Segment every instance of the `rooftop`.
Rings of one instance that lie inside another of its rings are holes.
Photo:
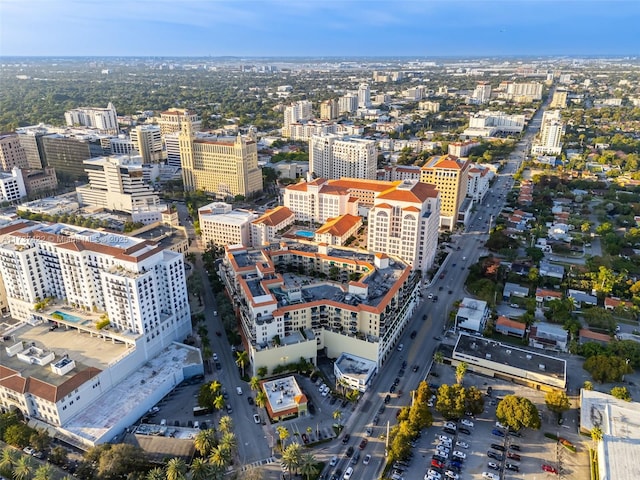
[[[297,383],[294,377],[292,376],[275,380],[262,382],[262,387],[267,396],[271,411],[276,415],[280,412],[293,409],[297,409],[297,405],[306,402],[306,398]]]
[[[339,369],[343,374],[363,382],[368,378],[372,371],[375,371],[377,367],[376,362],[357,356],[345,353],[343,353],[335,362],[335,367]]]

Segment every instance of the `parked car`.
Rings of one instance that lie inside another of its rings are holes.
[[[258,414],[254,414],[253,417],[254,421],[256,424],[260,424],[261,422],[260,416]]]
[[[469,427],[473,428],[474,427],[474,423],[471,421],[467,419],[462,419],[460,422],[461,424],[466,426]]]
[[[417,331],[415,330],[411,332],[410,337],[411,339],[415,339],[417,335]]]
[[[348,443],[350,439],[350,434],[346,432],[342,439],[342,443],[344,444]]]
[[[542,464],[541,467],[543,471],[554,474],[558,475],[558,472],[556,468],[551,466],[551,465],[546,464]]]
[[[419,370],[419,366],[420,365],[416,364],[412,367],[412,370],[414,373],[418,371]]]
[[[366,446],[368,442],[369,441],[365,438],[363,438],[360,443],[359,446],[360,450],[363,450]]]
[[[460,451],[457,450],[453,452],[453,456],[456,457],[463,459],[466,459],[466,454]]]
[[[490,458],[492,458],[500,462],[504,459],[503,455],[499,453],[490,450],[487,452],[487,456]]]
[[[506,469],[509,470],[517,472],[519,472],[519,466],[515,464],[510,463],[506,463],[505,466]]]
[[[487,467],[494,470],[499,470],[500,468],[496,463],[492,462],[488,462]]]
[[[456,446],[466,449],[470,448],[469,447],[468,443],[461,441],[457,441],[456,444]]]
[[[505,436],[504,432],[501,432],[503,431],[497,429],[493,429],[491,433],[496,436],[503,437]]]
[[[352,456],[354,452],[354,447],[350,445],[345,453],[346,458],[347,457],[351,457]]]
[[[506,451],[506,448],[502,445],[494,443],[492,443],[491,446],[491,448],[502,452]]]
[[[368,454],[363,458],[363,462],[361,462],[365,465],[368,465],[371,459],[371,455]]]
[[[483,472],[482,474],[482,478],[489,480],[500,480],[500,476],[496,474],[489,472]]]
[[[459,433],[462,433],[470,436],[471,432],[468,428],[464,427],[460,427],[458,430]]]
[[[330,461],[330,466],[332,466],[332,467],[336,465],[338,461],[338,457],[337,456],[333,456]]]
[[[516,454],[512,452],[507,452],[507,458],[518,461],[522,460],[519,454]]]
[[[515,444],[511,444],[509,447],[509,449],[517,451],[520,451],[521,449],[519,445]]]

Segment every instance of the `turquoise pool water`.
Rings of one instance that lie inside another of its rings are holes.
[[[296,230],[295,233],[298,237],[299,236],[307,238],[314,238],[314,232],[309,231],[305,230]]]
[[[82,319],[76,316],[60,311],[54,311],[53,314],[56,314],[61,316],[63,320],[65,320],[74,323],[79,323],[83,320]]]

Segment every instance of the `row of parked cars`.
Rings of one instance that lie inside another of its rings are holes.
[[[465,418],[458,422],[448,421],[443,425],[443,431],[449,435],[440,434],[436,435],[436,440],[435,453],[432,457],[430,465],[425,474],[424,480],[457,480],[461,477],[459,475],[467,458],[467,454],[463,450],[469,449],[469,444],[456,436],[460,433],[470,436],[474,423],[470,420]]]

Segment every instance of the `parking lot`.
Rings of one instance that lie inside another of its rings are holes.
[[[565,479],[582,479],[589,478],[588,450],[590,439],[578,435],[577,408],[565,413],[563,426],[557,424],[555,415],[548,411],[544,403],[544,393],[505,381],[481,376],[468,372],[463,381],[464,387],[475,386],[485,393],[488,387],[492,388],[491,397],[486,396],[484,412],[474,418],[469,416],[452,426],[456,429],[444,431],[445,421],[434,409],[434,423],[432,427],[423,431],[421,437],[416,441],[411,462],[398,473],[405,480],[427,480],[429,468],[441,476],[431,475],[434,480],[449,480],[445,473],[450,465],[454,466],[451,478],[470,479],[492,478],[488,476],[483,477],[483,472],[496,474],[501,480],[516,479],[535,479],[556,478],[551,474],[542,470],[542,464],[557,468],[560,457]],[[536,404],[542,416],[542,427],[539,431],[525,430],[519,436],[509,434],[507,430],[496,426],[495,408],[499,399],[510,394],[526,397]],[[552,433],[567,439],[577,447],[577,453],[573,453],[563,447],[557,448],[557,443],[545,437],[544,432]],[[455,368],[439,365],[440,378],[430,380],[450,384],[455,383]],[[438,454],[438,447],[441,452],[442,468],[434,468],[441,465],[436,463],[431,468],[432,457]],[[453,451],[459,451],[463,457],[458,464],[454,463]],[[519,471],[505,468],[508,462]],[[488,451],[493,452],[494,459],[487,456]],[[461,427],[469,432],[463,434]],[[489,462],[493,463],[493,469],[489,467]],[[462,423],[467,423],[474,426],[466,426]],[[507,459],[507,452],[512,457]],[[440,436],[447,437],[440,440]]]

